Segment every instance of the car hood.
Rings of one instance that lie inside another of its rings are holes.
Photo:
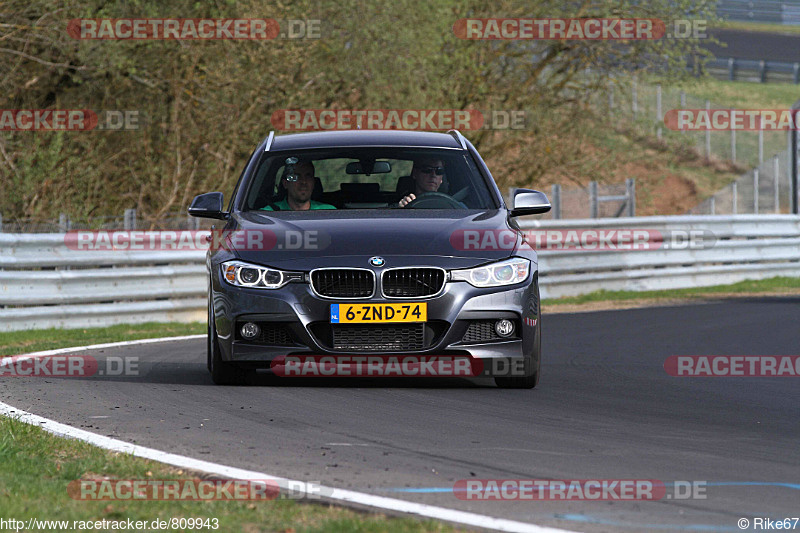
[[[514,253],[521,242],[508,225],[506,211],[405,210],[392,209],[368,212],[363,210],[299,212],[281,212],[277,215],[260,212],[245,212],[235,214],[228,229],[241,231],[240,238],[232,240],[232,250],[241,260],[288,270],[309,270],[322,267],[353,266],[368,268],[370,258],[378,256],[384,259],[386,268],[424,264],[432,264],[446,269],[471,267],[491,261],[505,259]],[[257,237],[248,239],[248,234]]]

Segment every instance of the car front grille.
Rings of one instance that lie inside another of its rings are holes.
[[[437,268],[400,268],[384,271],[382,278],[382,284],[383,294],[388,297],[407,298],[431,296],[441,291],[445,281],[445,272]]]
[[[425,345],[425,323],[414,323],[412,324],[393,324],[360,326],[362,325],[341,325],[332,327],[333,348],[337,350],[370,351],[405,351],[422,349]]]
[[[313,271],[311,275],[311,282],[316,293],[322,296],[334,298],[368,298],[374,293],[375,277],[371,271],[355,269],[325,269]]]

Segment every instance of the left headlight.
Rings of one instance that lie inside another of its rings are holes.
[[[523,258],[512,258],[507,260],[470,269],[456,270],[451,271],[451,280],[456,281],[466,281],[476,287],[492,287],[517,284],[525,281],[528,277],[530,269],[530,261]]]
[[[276,289],[282,287],[288,283],[295,281],[304,281],[304,274],[299,272],[288,272],[234,260],[225,262],[220,265],[222,277],[228,283],[233,286],[263,289]]]

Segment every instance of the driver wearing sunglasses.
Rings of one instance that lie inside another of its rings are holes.
[[[410,192],[401,199],[398,203],[399,207],[404,207],[420,195],[431,192],[437,192],[443,181],[445,171],[443,161],[433,158],[429,159],[423,159],[415,162],[411,172],[411,176],[414,183],[414,191]]]

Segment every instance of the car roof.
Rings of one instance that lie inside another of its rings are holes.
[[[416,147],[458,149],[466,148],[458,139],[464,139],[457,132],[445,133],[399,130],[341,130],[339,131],[329,131],[291,134],[276,136],[272,139],[271,145],[266,139],[267,151],[286,151],[321,148],[358,147]]]

